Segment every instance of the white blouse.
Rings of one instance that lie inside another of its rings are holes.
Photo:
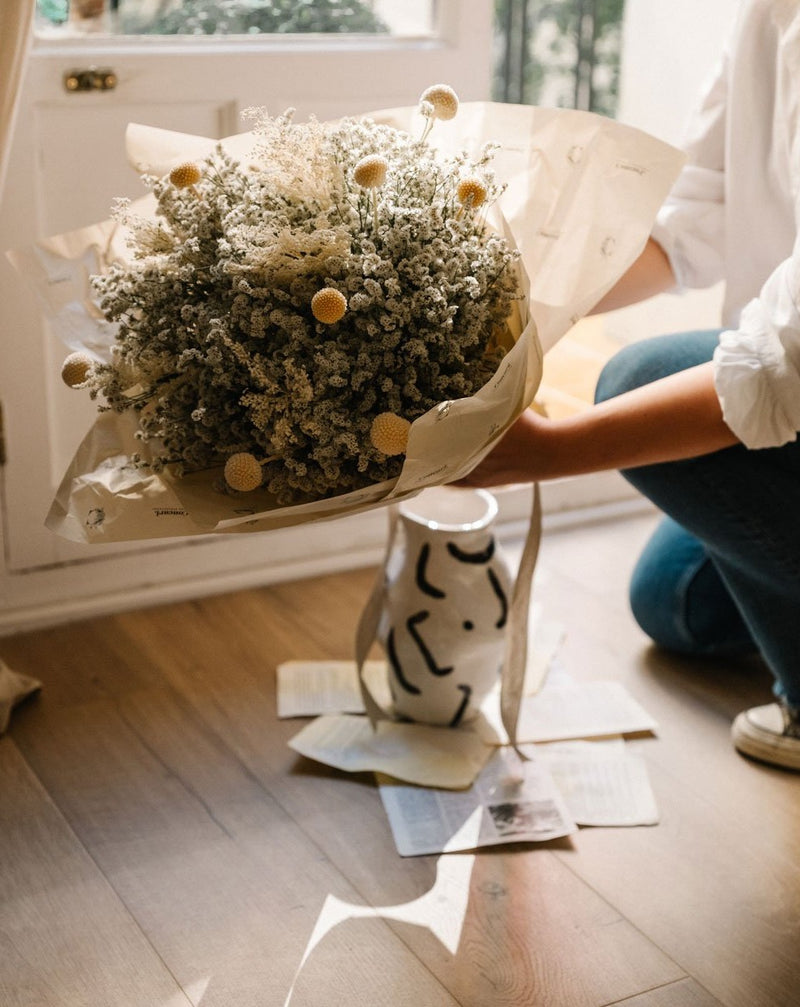
[[[688,161],[658,216],[652,235],[668,254],[679,288],[704,287],[725,279],[725,296],[722,323],[726,327],[714,356],[715,383],[727,426],[750,448],[771,447],[795,440],[800,429],[800,158],[800,7],[795,0],[746,0],[717,71],[691,123],[685,145]]]

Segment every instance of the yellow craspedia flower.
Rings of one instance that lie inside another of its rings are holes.
[[[436,84],[427,88],[420,97],[420,104],[429,103],[433,110],[432,117],[444,120],[450,120],[456,116],[459,105],[459,100],[456,93],[450,86],[443,84]]]
[[[482,205],[486,200],[488,193],[487,188],[483,181],[476,177],[473,176],[462,179],[458,185],[456,192],[459,202],[466,207],[476,208]]]
[[[326,324],[332,324],[340,320],[344,315],[347,309],[347,300],[336,288],[327,287],[321,289],[311,298],[311,309],[314,316],[319,322]]]
[[[354,181],[363,188],[376,189],[383,185],[387,174],[388,162],[386,158],[378,154],[362,157],[355,166],[353,173]]]
[[[245,492],[253,491],[261,485],[263,476],[261,466],[257,458],[248,452],[241,452],[229,456],[224,468],[224,478],[228,485],[235,490]]]
[[[370,432],[370,439],[374,447],[383,454],[390,456],[402,454],[406,452],[411,424],[408,420],[392,412],[384,412],[374,418]]]
[[[197,164],[190,162],[185,162],[172,169],[169,176],[171,183],[177,188],[189,188],[195,185],[200,181],[201,175],[201,171]]]
[[[362,157],[355,166],[353,174],[354,180],[357,184],[372,191],[373,225],[377,233],[379,226],[377,190],[384,184],[388,167],[388,160],[379,154],[374,154]]]
[[[66,357],[62,365],[61,376],[65,384],[72,388],[79,387],[85,383],[88,378],[93,365],[93,360],[88,354],[78,351],[70,354]]]

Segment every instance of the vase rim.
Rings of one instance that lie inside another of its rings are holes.
[[[426,488],[420,494],[400,504],[400,513],[406,519],[416,524],[448,532],[465,532],[482,530],[492,524],[498,514],[498,505],[494,496],[486,490],[478,488],[458,488],[444,486]]]

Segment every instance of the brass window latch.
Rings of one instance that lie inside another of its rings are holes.
[[[102,69],[91,67],[86,69],[66,71],[63,78],[65,89],[69,92],[102,91],[112,90],[116,87],[118,80],[116,73],[110,69]]]

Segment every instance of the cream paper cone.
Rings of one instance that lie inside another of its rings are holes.
[[[512,325],[515,343],[490,381],[472,397],[441,404],[413,422],[404,466],[397,480],[319,501],[281,508],[263,489],[237,497],[220,492],[221,469],[181,478],[134,468],[128,461],[135,450],[146,457],[146,446],[135,440],[132,416],[102,413],[82,443],[59,488],[46,524],[63,537],[90,543],[229,532],[261,531],[351,514],[399,500],[424,488],[452,482],[472,469],[534,398],[541,378],[543,355],[613,284],[643,249],[656,213],[683,163],[683,154],[647,134],[591,113],[480,102],[462,104],[455,119],[437,123],[429,139],[445,153],[464,149],[476,155],[487,141],[500,145],[492,164],[499,181],[507,185],[492,226],[504,229],[521,251],[520,284],[527,297]],[[122,228],[108,221],[10,254],[16,266],[34,282],[52,324],[71,349],[85,349],[99,359],[108,359],[114,334],[90,299],[89,275],[107,270],[112,262],[127,255]],[[133,164],[144,173],[165,173],[179,161],[205,156],[218,141],[133,124],[127,132],[128,153]],[[371,118],[419,137],[424,123],[415,107],[376,111]],[[232,156],[246,161],[254,137],[246,132],[220,142]],[[138,202],[137,212],[153,211],[153,196]]]

